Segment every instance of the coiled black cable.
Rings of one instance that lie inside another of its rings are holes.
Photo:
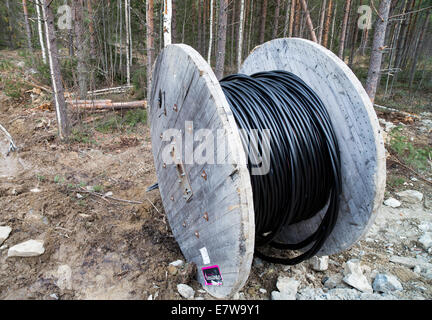
[[[337,219],[339,207],[339,197],[341,190],[341,175],[339,149],[336,137],[327,110],[315,92],[294,74],[284,71],[259,72],[251,76],[236,74],[225,77],[220,83],[238,125],[247,134],[241,134],[242,142],[249,157],[248,166],[251,176],[255,213],[256,235],[256,246],[269,245],[278,249],[300,250],[304,252],[293,258],[275,257],[266,255],[256,250],[256,255],[271,262],[293,265],[312,257],[318,252],[333,229]],[[311,218],[323,208],[327,209],[317,230],[301,242],[294,244],[282,244],[276,240],[283,227]],[[270,171],[264,175],[252,175],[253,163],[257,164],[256,153],[248,152],[248,141],[254,137],[253,132],[254,128],[259,135],[257,151],[261,152],[262,160],[270,162]],[[263,129],[269,129],[270,140],[263,139]],[[267,146],[269,151],[268,160],[264,151]]]

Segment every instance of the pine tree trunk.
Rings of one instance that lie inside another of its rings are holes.
[[[48,3],[49,0],[42,0],[42,13],[45,23],[45,27],[47,43],[47,49],[53,92],[53,98],[56,110],[56,114],[58,127],[58,131],[60,139],[63,140],[67,138],[70,131],[65,99],[64,96],[64,91],[60,69],[54,24],[54,19],[52,11]]]
[[[39,12],[41,11],[40,8],[41,5],[40,0],[34,0],[36,1],[35,4],[37,16],[38,32],[40,45],[41,47],[43,63],[46,64],[47,62],[46,52],[45,45],[45,41],[43,29],[41,13]]]
[[[201,14],[202,12],[202,7],[201,2],[203,0],[198,0],[198,21],[197,25],[198,41],[198,45],[197,47],[199,52],[202,54],[202,24],[201,26],[202,20]]]
[[[337,2],[335,2],[333,17],[331,30],[330,43],[329,50],[333,50],[334,37],[335,29],[335,22],[337,11]]]
[[[423,45],[424,37],[425,34],[428,29],[428,24],[430,19],[431,11],[432,10],[427,10],[426,18],[422,27],[422,28],[417,44],[415,48],[413,60],[410,71],[409,86],[410,92],[412,87],[414,80],[417,64],[419,55],[421,51]]]
[[[379,17],[377,20],[374,33],[370,63],[365,89],[370,98],[373,103],[374,101],[377,89],[381,66],[383,52],[382,52],[384,45],[386,29],[387,27],[391,0],[382,0],[380,4],[379,11]]]
[[[288,31],[290,20],[290,12],[291,0],[288,0],[286,3],[285,21],[284,24],[283,36],[284,38],[287,37],[288,33]]]
[[[24,15],[24,21],[26,30],[27,42],[27,46],[32,56],[33,54],[32,39],[30,26],[28,17],[28,13],[27,4],[26,0],[22,0],[23,11]]]
[[[129,11],[129,1],[125,0],[124,7],[125,13],[124,11],[125,16],[125,20],[126,40],[126,73],[127,85],[130,85],[130,36],[129,29],[130,31]]]
[[[307,5],[306,0],[300,0],[302,7],[305,13],[306,23],[310,33],[312,41],[317,42],[317,38],[315,33],[312,21],[310,15]]]
[[[280,6],[281,4],[280,0],[276,0],[275,17],[274,15],[275,23],[273,28],[273,32],[272,37],[273,39],[277,38],[279,25]]]
[[[293,37],[294,23],[295,16],[295,12],[297,0],[291,0],[290,15],[289,30],[288,37]]]
[[[294,37],[299,37],[300,35],[301,15],[302,16],[300,4],[299,0],[295,0],[296,3],[295,8],[295,15],[294,30],[293,35],[294,33]]]
[[[261,15],[261,23],[259,40],[260,44],[264,42],[265,38],[266,23],[267,13],[267,0],[263,0],[262,2]]]
[[[345,10],[343,20],[341,33],[339,45],[338,57],[343,60],[344,49],[345,45],[345,41],[347,29],[349,14],[350,10],[351,0],[346,0],[345,6]]]
[[[80,99],[86,99],[88,89],[87,84],[86,50],[87,46],[83,24],[83,0],[72,1],[74,16],[75,46],[77,58],[77,71],[78,77],[79,95]]]
[[[215,73],[217,80],[223,78],[225,61],[226,45],[227,20],[228,0],[220,0],[219,16],[218,27],[218,44],[216,60]]]
[[[171,29],[171,33],[172,43],[176,43],[177,41],[177,21],[176,17],[177,13],[177,0],[172,0],[172,10]],[[199,12],[200,11],[200,7],[198,7]],[[198,27],[198,33],[200,29]],[[198,19],[199,21],[199,16]]]
[[[328,41],[330,29],[332,13],[333,0],[329,0],[327,9],[326,14],[323,33],[322,44],[324,47],[328,48]]]
[[[323,0],[321,13],[320,18],[320,25],[318,39],[318,43],[321,44],[322,44],[323,35],[324,31],[324,23],[326,14],[326,0]]]
[[[89,18],[89,23],[90,43],[90,56],[94,59],[96,56],[95,37],[94,26],[93,20],[94,21],[93,11],[92,4],[92,0],[87,0],[87,6]]]
[[[253,21],[254,15],[254,0],[251,0],[250,5],[250,20],[249,24],[248,39],[248,44],[247,51],[250,52],[250,50],[252,42],[252,28],[254,20]]]

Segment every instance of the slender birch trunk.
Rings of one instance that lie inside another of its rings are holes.
[[[163,28],[164,46],[171,44],[172,40],[171,26],[172,18],[172,4],[171,0],[164,0],[163,22]]]
[[[146,70],[147,76],[147,97],[149,97],[151,81],[151,76],[153,60],[153,54],[154,50],[153,45],[153,13],[154,9],[153,4],[153,0],[146,0],[146,8],[147,38],[147,66]]]
[[[94,31],[94,25],[93,21],[94,21],[92,4],[92,0],[87,0],[87,6],[89,22],[90,45],[90,55],[93,60],[96,56],[95,38]]]
[[[39,40],[41,48],[42,54],[43,63],[46,64],[47,62],[46,52],[45,45],[45,39],[43,33],[42,16],[41,18],[40,8],[41,4],[40,0],[34,0],[36,1],[35,4],[37,16],[38,32],[39,36]]]
[[[83,0],[72,1],[73,6],[74,16],[74,24],[76,45],[75,45],[77,57],[77,71],[78,75],[79,95],[80,99],[85,99],[88,91],[87,76],[86,58],[87,54],[86,53],[87,43],[85,38],[85,34],[83,26]]]
[[[386,29],[387,27],[391,0],[382,0],[379,7],[379,17],[376,23],[372,47],[369,70],[367,79],[365,89],[369,96],[372,102],[374,102],[381,66],[383,52],[382,52],[384,45]]]
[[[336,16],[337,10],[337,2],[335,2],[333,17],[331,31],[330,43],[329,50],[331,50],[332,51],[334,39],[335,23]]]
[[[125,0],[124,6],[125,14],[125,20],[126,40],[126,76],[127,84],[129,87],[130,83],[130,34],[130,30],[129,23],[130,25],[129,16],[129,1]]]
[[[416,47],[415,46],[414,57],[412,63],[410,72],[409,85],[409,89],[411,90],[414,80],[419,54],[422,48],[424,39],[425,32],[428,30],[428,25],[430,18],[431,12],[430,8],[426,14],[426,18],[422,27],[422,28]]]
[[[67,138],[70,131],[63,86],[58,57],[58,52],[55,33],[53,12],[48,4],[48,0],[41,0],[42,6],[42,13],[45,23],[45,27],[47,43],[47,49],[53,92],[53,98],[56,110],[56,114],[58,127],[58,131],[60,139],[63,140]]]
[[[208,64],[211,65],[211,54],[212,50],[213,34],[213,0],[211,0],[210,3],[210,22],[209,29],[210,27],[209,34],[209,45],[207,59]]]
[[[241,0],[240,12],[239,31],[238,51],[237,52],[237,68],[239,71],[241,66],[242,60],[243,43],[244,23],[244,19],[245,1],[243,0]]]

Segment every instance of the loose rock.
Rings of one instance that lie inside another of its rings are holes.
[[[426,250],[427,250],[432,247],[432,232],[426,232],[419,240],[419,241]]]
[[[381,293],[389,293],[397,290],[402,291],[403,289],[402,285],[396,277],[392,275],[382,274],[378,274],[375,278],[373,283],[373,287],[374,291]]]
[[[0,246],[2,245],[4,241],[8,238],[12,230],[12,228],[8,226],[0,226]]]
[[[324,256],[320,257],[314,256],[311,260],[311,265],[313,270],[318,271],[324,271],[328,269],[328,264],[329,258],[328,256]]]
[[[397,197],[398,195],[400,197],[402,201],[413,204],[421,202],[423,198],[423,194],[421,192],[414,190],[407,190],[397,193]]]
[[[292,278],[285,277],[283,276],[279,276],[278,280],[276,285],[280,293],[280,295],[276,294],[275,295],[281,299],[279,300],[295,300],[298,288],[300,282]],[[272,293],[272,298],[273,296],[273,291]]]
[[[385,199],[384,204],[387,206],[394,208],[400,207],[401,206],[401,202],[396,199],[392,198],[390,198],[386,200]]]
[[[345,263],[344,276],[343,281],[352,287],[357,289],[363,292],[369,293],[373,293],[373,290],[367,279],[363,274],[360,264],[360,261],[357,259],[352,259]]]
[[[44,253],[45,251],[44,246],[44,242],[41,240],[29,240],[22,243],[16,245],[8,249],[8,257],[27,257],[38,256]]]
[[[185,284],[178,284],[177,287],[177,289],[179,293],[183,298],[190,299],[194,297],[195,291],[189,286]]]
[[[179,259],[179,260],[174,261],[169,264],[170,265],[176,267],[180,267],[184,265],[184,261]]]

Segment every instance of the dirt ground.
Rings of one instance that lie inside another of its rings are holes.
[[[75,142],[61,143],[57,138],[55,113],[49,110],[31,109],[0,94],[0,123],[6,126],[20,149],[6,157],[8,143],[0,136],[0,226],[11,226],[12,232],[0,250],[0,299],[148,299],[150,295],[155,299],[181,299],[176,286],[180,283],[187,283],[195,289],[197,298],[212,299],[193,278],[193,271],[181,269],[172,273],[168,267],[169,263],[178,259],[184,259],[166,221],[158,190],[146,192],[146,188],[156,182],[149,131],[145,125],[140,125],[132,132],[118,132],[114,134],[94,133],[92,143]],[[360,259],[367,277],[371,280],[378,271],[393,274],[401,281],[404,290],[393,295],[398,299],[432,299],[432,283],[431,270],[414,271],[411,267],[388,261],[393,255],[416,258],[427,263],[432,263],[432,254],[420,246],[418,239],[423,234],[419,227],[424,222],[432,223],[431,199],[432,187],[420,179],[410,179],[417,176],[388,161],[388,175],[403,175],[408,182],[397,189],[387,188],[387,198],[404,189],[414,189],[423,193],[426,199],[420,204],[405,204],[395,209],[384,206],[369,234],[351,249],[338,255],[331,256],[328,271],[314,272],[306,262],[290,267],[268,263],[255,258],[248,282],[236,299],[269,299],[279,275],[293,277],[300,281],[299,294],[308,289],[323,289],[323,281],[326,277],[341,274],[345,262],[352,258]],[[37,257],[7,258],[7,248],[29,239],[44,239],[45,253]],[[138,205],[95,195],[89,189],[104,194],[111,192],[113,198],[143,202]],[[69,282],[61,281],[65,264],[72,272]],[[415,136],[417,123],[408,129]],[[431,132],[423,135],[430,144]]]

